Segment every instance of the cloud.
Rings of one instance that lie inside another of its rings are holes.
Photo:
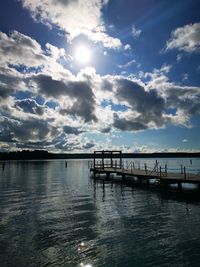
[[[72,134],[77,135],[82,133],[84,131],[81,131],[77,128],[79,127],[73,127],[66,125],[63,127],[64,132],[68,134]]]
[[[58,151],[65,150],[70,151],[89,150],[94,147],[94,141],[83,139],[88,133],[110,135],[118,131],[137,131],[162,128],[169,124],[191,127],[191,118],[195,115],[200,113],[200,88],[170,82],[167,76],[171,68],[171,65],[163,65],[160,69],[156,69],[151,72],[141,74],[140,79],[136,79],[133,74],[127,77],[120,75],[98,75],[93,68],[84,68],[74,75],[61,64],[67,56],[64,50],[47,43],[44,49],[33,39],[20,33],[16,32],[9,35],[1,34],[3,42],[0,42],[0,55],[2,59],[0,67],[0,141],[20,148],[45,148]],[[133,64],[134,60],[126,63],[123,67]],[[27,58],[23,57],[21,50],[24,50]],[[27,62],[25,67],[20,62]],[[51,105],[51,100],[57,104]],[[42,99],[40,103],[38,99]]]
[[[60,113],[64,115],[65,114],[76,115],[81,117],[87,122],[92,120],[97,121],[97,119],[94,113],[95,107],[95,100],[93,92],[89,84],[85,81],[70,81],[66,82],[59,80],[54,80],[51,76],[43,75],[38,75],[33,78],[37,85],[39,93],[44,95],[48,97],[59,98],[65,96],[69,96],[71,100],[68,103],[68,107],[60,109]]]
[[[33,99],[24,99],[22,100],[17,100],[15,103],[15,107],[18,109],[24,111],[22,112],[36,114],[40,116],[44,114],[44,109],[45,107],[40,105]]]
[[[36,120],[22,121],[5,118],[4,117],[1,121],[0,141],[15,142],[36,141],[46,140],[47,136],[50,132],[50,127],[49,129],[48,123],[42,120]]]
[[[0,102],[1,102],[7,98],[17,90],[19,89],[17,88],[21,88],[22,91],[25,90],[25,84],[22,79],[23,79],[23,75],[18,72],[14,69],[10,68],[6,66],[2,67],[0,65]],[[3,55],[0,54],[1,58],[3,58]]]
[[[124,50],[130,50],[131,49],[131,45],[130,44],[126,44],[125,46],[124,44]]]
[[[158,126],[162,126],[163,122],[162,115],[163,112],[165,107],[165,103],[164,99],[160,96],[158,94],[156,90],[145,91],[144,87],[143,87],[138,83],[137,82],[126,79],[119,79],[121,80],[117,80],[116,87],[116,96],[119,101],[123,101],[124,103],[130,107],[130,109],[142,115],[140,119],[142,123],[143,122],[147,123],[152,121],[153,122]]]
[[[132,59],[134,60],[131,60],[124,64],[118,65],[119,68],[127,68],[136,63],[136,60]]]
[[[118,48],[122,45],[120,40],[118,38],[114,38],[110,36],[106,33],[106,29],[103,21],[102,14],[102,10],[104,6],[108,3],[108,0],[92,0],[88,1],[74,0],[21,0],[23,7],[30,11],[32,16],[35,20],[43,23],[50,26],[55,25],[66,32],[68,36],[69,41],[80,35],[80,34],[84,34],[88,37],[95,42],[101,42],[105,47],[114,49]]]
[[[40,65],[46,62],[46,59],[42,52],[41,46],[33,39],[16,31],[13,31],[8,35],[2,32],[0,32],[0,55],[4,55],[1,58],[1,65],[9,64],[18,65],[22,65],[31,66],[31,67]]]
[[[115,113],[114,115],[114,119],[113,126],[118,129],[122,131],[136,131],[143,130],[148,128],[147,124],[144,123],[137,118],[136,119],[132,118],[133,119],[121,118],[118,116],[119,115]]]
[[[200,50],[200,23],[196,23],[192,24],[189,24],[182,27],[180,27],[171,32],[171,39],[167,41],[165,50],[168,51],[168,50],[177,49],[180,51],[183,51],[189,53],[195,52],[199,52]]]
[[[138,38],[141,34],[142,31],[141,30],[136,28],[134,24],[132,27],[132,34],[134,38]]]

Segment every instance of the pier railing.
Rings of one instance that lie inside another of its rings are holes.
[[[119,160],[114,160],[110,162],[106,162],[106,161],[102,164],[102,160],[96,160],[95,165],[95,169],[100,169],[104,170],[110,168],[115,169],[115,170],[119,169],[123,171],[129,171],[133,174],[136,170],[139,170],[144,171],[145,174],[150,176],[155,175],[160,177],[161,178],[168,177],[168,174],[178,174],[184,179],[188,178],[192,176],[199,175],[200,173],[200,169],[189,168],[189,166],[186,170],[186,166],[180,165],[180,167],[176,168],[170,167],[170,169],[166,163],[164,166],[161,166],[159,162],[157,160],[154,164],[154,166],[148,166],[145,162],[142,168],[140,162],[129,161],[127,160],[122,160],[122,162],[118,161]],[[91,170],[94,166],[93,161],[89,161],[88,166]]]

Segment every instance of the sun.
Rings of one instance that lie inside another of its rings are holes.
[[[83,45],[79,45],[79,47],[78,45],[75,51],[75,59],[81,64],[86,64],[90,62],[91,56],[91,49],[90,51],[89,47]]]

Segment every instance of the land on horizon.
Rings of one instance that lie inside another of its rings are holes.
[[[94,157],[94,153],[51,153],[47,151],[41,150],[36,150],[32,151],[26,150],[22,150],[24,151],[4,152],[0,152],[0,160],[30,160],[32,159],[36,160],[49,159],[90,159]],[[185,158],[186,157],[200,157],[200,152],[157,152],[153,153],[122,153],[122,157],[125,158],[174,158],[181,157]],[[113,155],[113,158],[117,158],[119,156],[117,155]],[[101,158],[101,155],[96,155],[97,158]],[[109,155],[105,155],[105,157],[109,157]]]

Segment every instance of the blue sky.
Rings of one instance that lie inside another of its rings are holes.
[[[0,6],[0,151],[28,149],[43,149],[54,152],[88,152],[98,149],[120,149],[131,152],[180,151],[200,151],[199,135],[200,131],[200,19],[199,14],[200,2],[196,0],[191,1],[121,0],[2,0]]]

